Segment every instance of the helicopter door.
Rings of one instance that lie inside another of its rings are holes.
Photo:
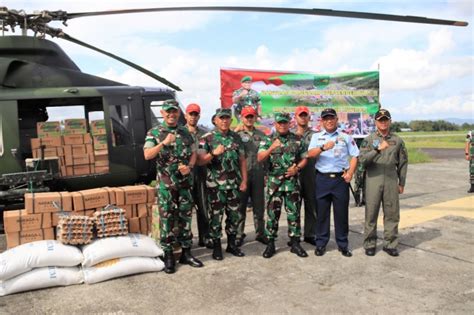
[[[111,144],[109,141],[109,153],[111,164],[111,171],[116,174],[120,174],[129,178],[133,176],[136,180],[136,160],[134,152],[135,145],[133,139],[133,133],[132,114],[131,110],[134,104],[136,98],[129,98],[126,96],[113,95],[104,97],[104,105],[108,107],[108,111],[106,113],[105,120],[110,122],[110,128]]]
[[[18,122],[17,101],[0,101],[0,176],[7,171],[10,173],[23,171],[20,157],[19,159],[20,149],[20,144],[18,131],[19,127]]]

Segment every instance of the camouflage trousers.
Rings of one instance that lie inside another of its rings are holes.
[[[171,188],[166,188],[161,182],[158,191],[158,197],[160,220],[160,244],[164,251],[172,251],[172,246],[175,241],[179,242],[182,248],[190,248],[192,244],[192,234],[191,230],[192,212],[193,201],[191,191],[189,188],[179,188],[175,189]]]
[[[225,230],[227,235],[236,235],[237,233],[238,224],[241,220],[241,213],[239,212],[240,198],[240,193],[238,189],[222,190],[212,188],[208,188],[208,202],[210,213],[210,237],[213,239],[217,239],[222,237],[222,224],[223,214],[226,213]]]
[[[291,237],[301,237],[300,209],[301,203],[299,190],[294,191],[278,191],[272,194],[266,194],[271,199],[267,199],[267,217],[268,215],[266,226],[265,234],[269,240],[273,240],[277,238],[278,232],[278,226],[281,213],[282,204],[284,203],[287,214],[288,226],[288,235]]]

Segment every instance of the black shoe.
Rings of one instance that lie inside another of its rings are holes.
[[[246,235],[244,232],[241,237],[236,237],[235,244],[237,247],[241,247],[244,243],[244,238],[245,240]]]
[[[385,248],[384,246],[383,251],[384,251],[391,256],[395,257],[399,256],[399,253],[397,249],[395,248]]]
[[[198,243],[198,246],[201,247],[205,247],[209,249],[213,249],[213,244],[212,240],[206,237],[201,238],[200,236]]]
[[[365,250],[365,254],[368,256],[375,256],[376,250],[375,248],[368,248],[366,249]]]
[[[260,235],[256,237],[255,240],[265,245],[269,244],[268,243],[268,239],[263,235]]]
[[[293,237],[291,243],[292,243],[290,252],[295,254],[300,257],[308,257],[308,255],[306,251],[301,247],[299,237]]]
[[[352,257],[352,253],[350,249],[346,247],[347,248],[338,248],[338,249],[341,253],[343,256],[348,257]]]
[[[326,247],[324,246],[317,246],[315,250],[315,255],[318,256],[323,256],[326,252]]]
[[[175,273],[176,269],[175,268],[175,260],[172,249],[168,251],[165,251],[164,261],[165,267],[164,269],[165,273],[170,274]]]
[[[268,240],[268,243],[266,248],[264,252],[263,253],[263,257],[266,258],[271,258],[276,252],[274,240]]]
[[[474,185],[471,185],[471,188],[466,192],[470,193],[473,193],[474,191]]]
[[[213,251],[212,255],[213,259],[218,260],[223,260],[222,248],[221,244],[221,240],[219,239],[214,239],[213,242]]]
[[[316,246],[316,242],[314,237],[304,237],[304,242],[308,243],[314,246]]]
[[[193,256],[192,256],[190,248],[184,248],[183,247],[181,256],[179,260],[179,263],[183,264],[187,264],[193,267],[199,268],[204,266],[202,262],[198,259]]]
[[[291,239],[287,242],[287,246],[291,247],[292,245],[292,239],[290,238]],[[298,237],[299,242],[300,240],[300,238]]]
[[[229,235],[228,238],[228,243],[227,245],[226,252],[230,253],[235,256],[238,257],[242,257],[246,255],[237,247],[235,242],[236,240],[236,236],[234,235]]]

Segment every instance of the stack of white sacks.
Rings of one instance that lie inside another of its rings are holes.
[[[164,267],[163,262],[157,257],[163,255],[163,251],[158,247],[152,238],[139,234],[129,234],[125,236],[111,237],[97,240],[83,247],[81,251],[78,247],[62,244],[58,241],[50,240],[39,241],[25,244],[8,250],[0,255],[0,296],[26,291],[57,286],[65,286],[84,283],[91,284],[132,274],[161,271]]]

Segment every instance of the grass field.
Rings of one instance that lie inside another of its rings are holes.
[[[402,132],[397,134],[402,137],[406,144],[407,148],[441,148],[460,149],[464,148],[467,131],[464,132],[460,131],[453,132]]]
[[[431,162],[430,156],[420,150],[421,148],[458,149],[464,148],[467,131],[446,131],[442,132],[401,132],[397,134],[402,137],[407,147],[410,164]]]

